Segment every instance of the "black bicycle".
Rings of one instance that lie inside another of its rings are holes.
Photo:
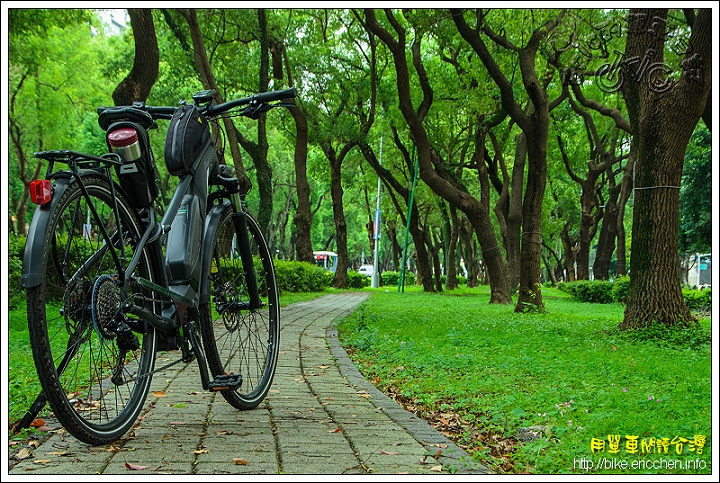
[[[119,438],[134,424],[144,405],[154,373],[175,364],[197,360],[203,389],[218,392],[237,409],[255,409],[268,393],[277,367],[280,314],[273,261],[259,225],[245,207],[246,190],[231,167],[220,162],[210,125],[224,117],[243,116],[255,119],[272,108],[294,106],[295,89],[257,94],[218,105],[214,100],[215,91],[201,91],[192,96],[194,102],[172,107],[153,107],[138,103],[128,106],[98,108],[99,122],[105,131],[109,152],[100,156],[65,150],[34,153],[48,162],[46,178],[31,183],[32,198],[37,206],[30,228],[25,251],[21,284],[26,288],[30,341],[42,392],[33,408],[47,401],[63,426],[78,439],[91,444],[106,444]],[[148,135],[158,119],[170,120],[165,146],[165,161],[170,174],[178,177],[178,186],[164,212],[155,211],[158,203],[157,170]],[[154,367],[158,351],[176,351],[178,358],[163,367]],[[68,166],[55,172],[57,162]]]

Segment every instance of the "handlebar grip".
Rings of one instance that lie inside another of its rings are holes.
[[[291,98],[295,98],[297,94],[296,87],[291,87],[291,88],[283,90],[269,92],[256,94],[250,97],[251,101],[259,102],[260,103],[276,101]]]

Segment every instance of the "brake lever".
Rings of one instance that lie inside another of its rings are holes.
[[[241,111],[241,115],[255,120],[259,119],[260,115],[270,110],[273,106],[266,103],[261,103],[259,104],[251,104],[246,107]]]

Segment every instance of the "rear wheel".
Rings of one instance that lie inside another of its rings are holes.
[[[238,388],[220,392],[230,404],[239,409],[253,409],[265,398],[273,380],[277,364],[279,341],[279,301],[272,258],[257,222],[247,214],[248,235],[253,256],[253,267],[243,267],[232,212],[229,207],[220,217],[219,223],[212,245],[212,256],[208,267],[210,303],[201,306],[202,337],[204,342],[208,364],[214,376],[226,374],[241,374],[243,383]],[[245,275],[246,269],[254,270],[257,277],[257,285],[263,305],[260,309],[248,309],[249,295]]]
[[[142,321],[124,315],[120,308],[122,302],[129,297],[135,305],[146,305],[144,295],[151,299],[153,294],[142,294],[127,284],[121,285],[116,264],[110,250],[115,250],[121,263],[129,262],[140,236],[140,223],[132,206],[118,191],[112,192],[106,179],[98,176],[84,176],[83,181],[98,216],[93,215],[77,181],[73,181],[61,195],[51,212],[43,242],[41,284],[28,289],[27,298],[29,332],[35,364],[44,393],[57,418],[72,435],[88,444],[106,444],[119,438],[132,426],[141,410],[149,390],[155,357],[155,330],[146,328]],[[151,264],[147,253],[142,252],[134,275],[152,280]],[[119,217],[113,211],[116,201]],[[103,237],[102,225],[109,238]]]

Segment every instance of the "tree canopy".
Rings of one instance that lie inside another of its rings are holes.
[[[8,9],[8,206],[10,231],[22,235],[32,214],[27,191],[30,180],[44,176],[45,167],[31,153],[44,149],[71,148],[96,153],[106,150],[95,108],[140,95],[149,105],[175,105],[202,88],[217,88],[219,100],[293,86],[300,92],[293,113],[274,111],[258,123],[227,121],[225,160],[244,172],[254,187],[246,200],[259,219],[274,253],[280,257],[310,261],[312,250],[334,250],[341,256],[335,286],[347,287],[346,271],[373,260],[373,224],[379,178],[382,186],[379,270],[398,270],[407,225],[411,268],[425,291],[453,290],[459,277],[467,284],[490,283],[493,303],[514,304],[516,311],[543,311],[542,284],[579,279],[617,277],[653,261],[639,240],[646,212],[635,178],[651,152],[646,134],[670,131],[689,133],[672,164],[659,169],[677,175],[677,200],[655,200],[678,205],[667,213],[676,220],[661,237],[674,237],[674,255],[711,251],[711,126],[703,121],[710,98],[710,68],[708,14],[705,10],[491,9],[142,9],[132,12],[130,23],[117,36],[106,33],[95,10]],[[700,102],[692,116],[679,116],[681,92]],[[167,200],[176,182],[159,162],[161,192]],[[160,162],[166,125],[150,134],[156,157]],[[146,83],[149,91],[127,90],[112,94],[129,79]],[[138,81],[142,65],[155,65],[158,75]],[[415,166],[419,169],[418,187],[412,188]],[[647,106],[660,110],[649,120]],[[680,287],[679,260],[674,283]],[[660,129],[668,119],[677,125]]]

